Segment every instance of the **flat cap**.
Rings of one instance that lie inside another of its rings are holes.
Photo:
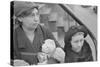
[[[18,16],[24,11],[34,7],[38,7],[38,5],[33,2],[21,1],[14,1],[14,15],[17,17]]]

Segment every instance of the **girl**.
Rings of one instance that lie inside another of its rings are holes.
[[[69,31],[65,33],[65,40],[64,38],[65,45],[64,50],[66,55],[65,58],[65,63],[72,62],[82,62],[89,61],[93,61],[92,53],[89,45],[85,39],[85,38],[87,35],[87,30],[82,26],[73,26],[68,30]]]

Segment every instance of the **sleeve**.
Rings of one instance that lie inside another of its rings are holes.
[[[11,60],[11,65],[14,65],[14,60],[16,59],[20,59],[20,55],[17,48],[17,41],[15,31],[11,34],[13,34],[12,38],[11,47],[11,58],[10,62]]]
[[[15,31],[13,34],[13,59],[12,57],[13,61],[15,59],[21,59],[21,57],[20,53],[18,49],[18,44],[17,37],[17,33]]]

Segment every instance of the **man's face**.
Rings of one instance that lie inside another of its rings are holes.
[[[27,28],[31,30],[31,29],[35,29],[40,21],[39,15],[40,17],[39,12],[36,8],[34,8],[31,15],[30,15],[26,17],[21,18],[23,23],[22,25]]]
[[[72,36],[71,44],[72,48],[72,50],[76,51],[74,52],[79,52],[81,49],[83,45],[84,41],[84,35],[83,34],[80,34]]]

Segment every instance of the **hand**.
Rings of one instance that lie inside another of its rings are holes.
[[[39,63],[41,63],[47,60],[47,54],[42,52],[39,52],[37,56],[39,61]]]
[[[65,52],[61,49],[63,48],[57,47],[53,55],[53,59],[54,58],[62,63],[64,62],[65,54]]]
[[[28,66],[29,65],[26,61],[17,59],[15,60],[14,61],[14,66]]]

